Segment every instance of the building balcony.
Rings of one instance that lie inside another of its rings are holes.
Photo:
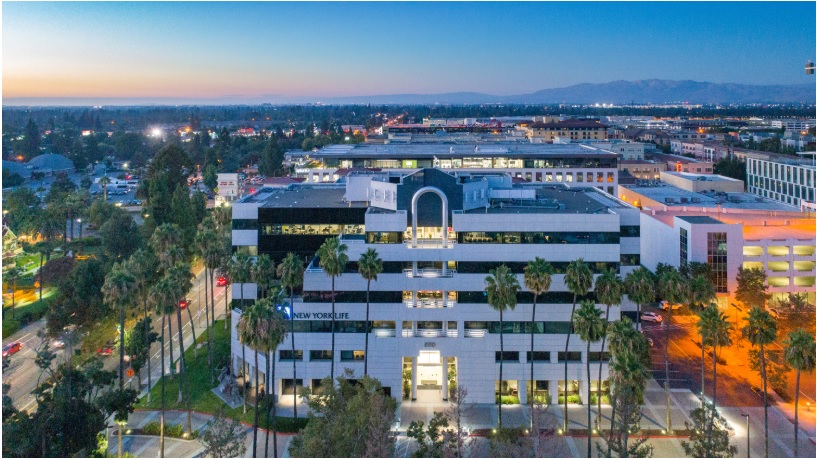
[[[424,338],[432,338],[453,337],[457,337],[457,331],[455,330],[446,331],[442,329],[419,329],[415,330],[407,329],[403,329],[402,332],[402,337],[407,338],[415,337]],[[453,336],[449,334],[453,332]]]
[[[445,269],[431,269],[428,268],[424,269],[404,269],[403,272],[407,278],[451,278],[455,273],[456,275],[456,270]]]
[[[422,299],[420,300],[405,300],[404,303],[408,308],[453,308],[456,302],[452,300],[445,301],[436,299]]]
[[[373,329],[372,331],[374,334],[376,338],[384,338],[395,337],[396,335],[396,330],[394,329]]]
[[[481,338],[485,337],[488,333],[488,329],[465,329],[464,332],[464,337],[469,338]]]
[[[406,247],[412,249],[449,249],[453,248],[456,242],[452,240],[444,241],[440,238],[441,239],[418,239],[416,240],[405,240]]]

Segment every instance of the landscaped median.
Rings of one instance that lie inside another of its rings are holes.
[[[230,364],[230,328],[224,329],[223,320],[219,320],[215,326],[214,357],[212,369],[207,364],[206,330],[199,339],[204,344],[198,351],[198,358],[194,358],[194,351],[189,347],[185,353],[189,376],[192,410],[200,413],[215,414],[223,406],[224,416],[252,425],[254,418],[254,407],[248,403],[246,415],[241,406],[233,410],[214,394],[211,390],[216,387],[217,383],[211,383],[211,372],[215,372]],[[186,402],[177,403],[177,397],[182,376],[176,375],[173,379],[166,375],[165,394],[165,410],[187,410]],[[307,424],[307,418],[279,417],[277,421],[277,431],[284,433],[296,433]],[[146,402],[148,397],[144,397],[134,406],[139,409],[161,410],[161,381],[155,381],[154,386],[151,390],[151,403]],[[266,413],[262,403],[259,407],[259,428],[272,428],[272,418],[268,427],[265,425]],[[186,347],[192,345],[185,342]]]

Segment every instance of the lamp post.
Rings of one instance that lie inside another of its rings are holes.
[[[740,415],[746,418],[747,442],[746,440],[747,454],[747,458],[751,458],[750,449],[750,428],[749,421],[750,415],[748,414],[743,413]]]
[[[739,317],[738,312],[742,312],[742,308],[741,310],[735,303],[731,303],[731,306],[734,307],[735,311],[735,327],[734,329],[737,337],[735,341],[735,344],[736,342],[738,348],[741,348],[740,341],[739,322]]]

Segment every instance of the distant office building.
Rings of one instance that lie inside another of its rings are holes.
[[[746,154],[748,191],[759,196],[791,205],[797,207],[815,209],[815,165],[813,160],[807,160],[768,154]]]
[[[575,119],[570,120],[539,122],[532,123],[527,127],[528,131],[528,136],[532,142],[553,142],[555,138],[569,139],[573,141],[594,140],[603,140],[608,138],[607,130],[609,125],[600,124],[597,120]]]
[[[774,120],[770,123],[772,127],[778,129],[785,129],[785,131],[795,131],[804,132],[810,129],[815,127],[815,119],[783,119],[779,120]]]
[[[219,173],[217,176],[217,194],[215,198],[216,205],[227,203],[234,201],[241,197],[241,191],[239,177],[239,173]]]

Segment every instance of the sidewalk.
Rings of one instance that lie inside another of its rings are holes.
[[[155,458],[159,456],[159,436],[123,434],[123,451],[135,457],[148,458]],[[174,458],[188,458],[204,456],[205,446],[198,440],[187,440],[165,437],[165,457]],[[150,422],[159,422],[161,415],[161,411],[146,411],[136,410],[130,417],[124,430],[141,428]],[[191,416],[191,428],[201,433],[209,421],[213,419],[211,415],[197,412],[193,412]],[[183,411],[173,411],[167,410],[165,414],[165,425],[180,424],[186,427],[187,419],[187,413]],[[287,457],[289,444],[292,435],[278,434],[278,457]],[[244,424],[246,451],[244,457],[252,457],[252,426]],[[108,453],[115,456],[118,448],[116,431],[111,428],[108,432]],[[263,453],[266,430],[258,429],[257,456],[264,457]],[[272,450],[272,434],[270,433],[269,449]]]

